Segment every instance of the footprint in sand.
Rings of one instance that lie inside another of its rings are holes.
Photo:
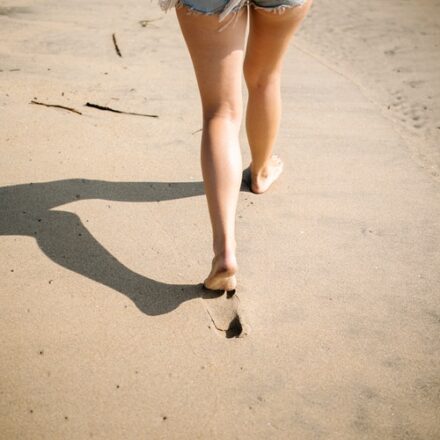
[[[252,182],[251,175],[250,166],[247,167],[247,168],[243,170],[242,174],[242,178],[240,191],[246,191],[251,190],[251,180]]]
[[[249,334],[250,328],[240,309],[240,301],[234,290],[233,292],[218,291],[213,291],[202,287],[203,292],[202,296],[209,315],[215,328],[221,334],[227,338],[232,338],[243,337]]]

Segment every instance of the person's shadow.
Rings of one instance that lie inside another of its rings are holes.
[[[176,285],[159,282],[134,272],[120,262],[103,247],[90,233],[76,214],[64,211],[52,211],[51,209],[70,202],[87,199],[103,199],[117,201],[148,202],[170,200],[202,195],[204,194],[203,182],[112,182],[82,179],[65,180],[0,187],[0,235],[21,235],[34,237],[42,251],[54,262],[68,269],[105,285],[124,294],[132,300],[140,310],[148,315],[159,315],[172,311],[185,301],[204,296],[202,283],[194,285]]]

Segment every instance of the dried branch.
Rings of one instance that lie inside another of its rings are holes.
[[[114,109],[106,106],[102,106],[100,105],[87,102],[85,105],[88,107],[90,107],[105,111],[115,112],[116,113],[132,115],[150,117],[154,117],[156,118],[160,116],[156,115],[150,114],[145,114],[133,112],[128,112]]]
[[[40,102],[33,100],[31,100],[30,103],[44,106],[49,107],[59,108],[64,109],[81,115],[83,114],[79,111],[73,108],[67,107],[62,105],[54,104],[49,104]]]
[[[122,55],[119,48],[116,40],[116,36],[114,32],[112,35],[112,37],[113,41],[116,52],[119,57],[122,57]]]

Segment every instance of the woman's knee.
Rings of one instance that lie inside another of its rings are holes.
[[[276,68],[270,71],[267,70],[267,68],[262,69],[251,61],[245,61],[243,68],[244,77],[248,90],[264,90],[273,87],[279,87],[280,83],[281,73],[280,69]]]
[[[226,102],[221,104],[213,105],[207,105],[203,107],[203,119],[205,123],[213,120],[214,119],[222,119],[230,121],[238,124],[241,122],[242,114],[242,105],[241,101],[239,102]]]

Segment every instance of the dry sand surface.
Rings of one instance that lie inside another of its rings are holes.
[[[30,439],[318,439],[437,440],[440,436],[439,412],[440,400],[440,300],[440,187],[434,171],[437,161],[432,146],[436,111],[433,98],[425,112],[418,107],[438,80],[421,60],[422,54],[389,41],[406,41],[408,28],[396,22],[413,3],[338,1],[339,15],[328,1],[316,1],[310,17],[287,55],[283,80],[284,112],[277,150],[286,163],[282,177],[266,195],[255,195],[242,188],[237,215],[239,277],[236,297],[211,298],[200,289],[211,260],[210,228],[199,163],[200,105],[192,67],[173,12],[164,15],[154,2],[18,0],[0,7],[0,138],[2,153],[0,167],[0,378],[0,439]],[[407,18],[427,33],[420,41],[438,32],[434,3],[420,2],[420,14]],[[405,104],[423,123],[415,135],[404,134],[398,120]],[[410,72],[392,72],[396,65],[417,67],[416,88],[402,81]],[[118,114],[85,106],[86,102],[159,117]],[[367,34],[375,38],[370,50],[359,38],[359,22],[368,18]],[[82,113],[30,104],[31,100],[70,107]],[[245,135],[241,130],[243,165],[250,161]],[[338,53],[321,27],[331,25]],[[382,105],[392,96],[391,107],[389,116]],[[114,32],[122,57],[117,55],[112,39]]]
[[[381,106],[382,114],[394,121],[394,126],[407,141],[414,158],[432,175],[440,181],[440,0],[389,0],[385,2],[380,0],[352,0],[346,1],[316,0],[316,7],[312,8],[308,18],[303,27],[297,46],[310,54],[324,59],[329,66],[334,67],[348,79],[360,86],[366,96]]]

